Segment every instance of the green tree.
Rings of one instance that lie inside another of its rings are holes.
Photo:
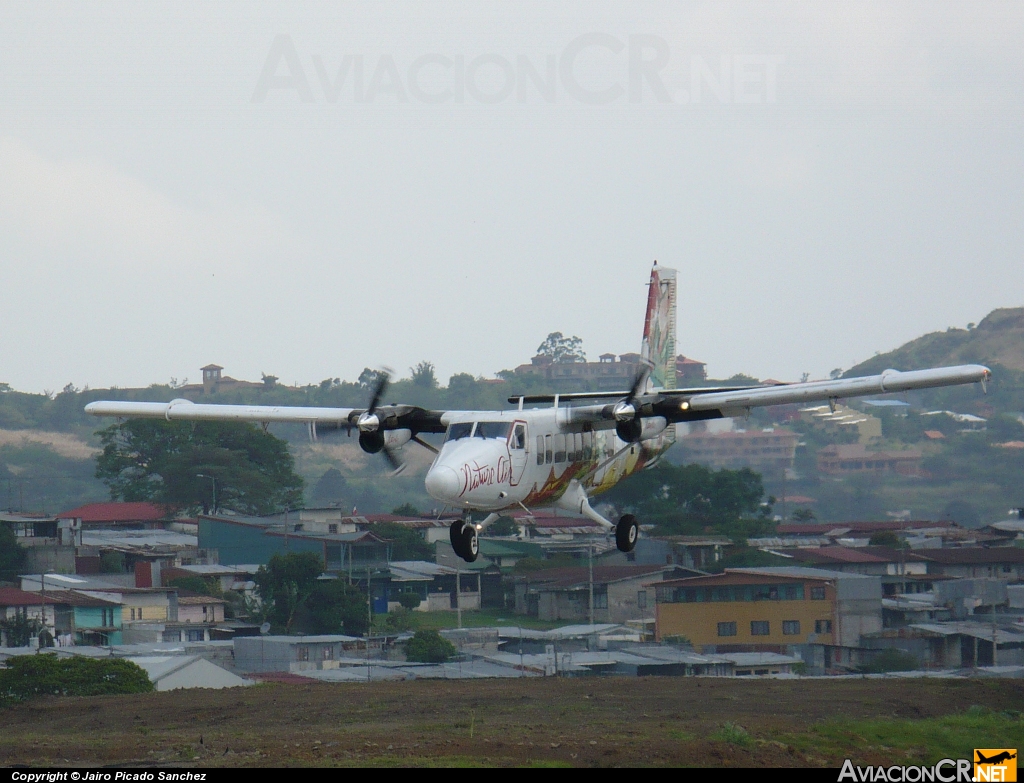
[[[312,593],[317,583],[317,579],[323,571],[323,563],[320,557],[311,552],[275,554],[266,565],[260,567],[253,578],[261,601],[266,610],[266,615],[271,623],[290,631],[297,611],[306,601]]]
[[[434,547],[430,544],[415,530],[396,523],[386,522],[374,525],[373,533],[391,542],[391,559],[396,560],[432,560],[435,554]]]
[[[506,516],[500,516],[486,531],[488,534],[496,536],[506,536],[518,534],[518,527],[512,517]]]
[[[168,581],[167,586],[172,587],[201,595],[215,597],[222,597],[223,593],[220,583],[217,579],[204,579],[199,576],[191,575],[187,576],[177,577]]]
[[[443,637],[435,630],[428,631],[417,631],[414,635],[406,644],[406,655],[408,660],[417,662],[434,663],[441,663],[447,661],[457,653],[456,647],[449,641]]]
[[[304,603],[307,616],[307,628],[311,633],[361,635],[366,633],[368,626],[367,594],[339,579],[316,581]]]
[[[816,521],[816,517],[814,513],[811,509],[803,508],[798,508],[792,513],[791,518],[793,522],[802,523],[811,523]]]
[[[760,475],[747,468],[714,470],[698,464],[676,466],[663,461],[650,470],[642,471],[617,485],[606,494],[607,499],[621,508],[632,510],[644,522],[656,524],[660,534],[698,534],[709,530],[726,535],[743,537],[771,532],[775,526],[766,518],[771,506],[762,506],[764,490]]]
[[[19,656],[7,660],[6,669],[0,670],[0,704],[17,702],[44,695],[71,696],[88,696],[153,692],[154,687],[145,671],[132,661],[116,658],[93,659],[77,656],[62,659],[50,654]]]
[[[413,517],[420,517],[420,513],[416,506],[409,502],[405,502],[399,506],[392,509],[391,513],[396,516]]]
[[[0,628],[7,637],[7,647],[24,647],[29,645],[32,638],[38,634],[44,627],[38,619],[29,617],[15,612],[14,616],[0,620]]]
[[[869,545],[874,546],[881,546],[893,548],[900,548],[903,543],[897,534],[891,530],[882,530],[872,534],[869,539]]]
[[[9,524],[0,522],[0,582],[15,581],[25,562],[27,555],[26,550],[17,542],[17,537]]]
[[[554,332],[549,334],[537,349],[537,355],[548,356],[554,363],[586,363],[586,355],[583,350],[581,338],[576,336],[566,337],[560,332]]]
[[[411,590],[407,590],[399,594],[399,602],[404,609],[409,610],[413,610],[419,607],[421,603],[421,598],[419,594]]]
[[[251,424],[236,422],[169,422],[161,420],[131,419],[99,431],[103,450],[97,459],[96,476],[108,486],[112,500],[150,501],[181,508],[211,510],[214,482],[218,506],[249,514],[268,514],[302,503],[302,480],[293,470],[293,461],[285,442]]]
[[[411,379],[414,385],[426,388],[438,388],[438,381],[435,374],[435,367],[431,362],[425,361],[421,361],[414,368],[410,368],[411,375]]]

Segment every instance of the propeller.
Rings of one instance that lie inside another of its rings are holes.
[[[388,444],[387,429],[393,429],[399,417],[399,413],[395,406],[389,406],[391,415],[382,417],[378,412],[381,401],[389,385],[390,375],[389,370],[382,370],[378,374],[367,409],[357,417],[356,425],[359,430],[359,446],[369,454],[382,453],[392,470],[392,475],[397,475],[404,470],[405,464],[397,457],[397,449]]]
[[[620,439],[628,443],[634,443],[640,441],[643,430],[643,423],[641,418],[642,396],[646,390],[648,381],[653,369],[651,365],[644,363],[640,367],[635,377],[628,396],[612,406],[611,414],[616,422],[616,432]]]

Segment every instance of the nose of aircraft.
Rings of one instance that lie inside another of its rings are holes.
[[[425,488],[432,497],[438,500],[450,502],[456,500],[463,485],[454,469],[444,465],[440,465],[432,468],[427,474],[425,481]]]

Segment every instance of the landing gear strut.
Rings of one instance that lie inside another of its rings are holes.
[[[450,541],[455,553],[466,562],[473,562],[477,559],[479,551],[479,542],[476,528],[471,523],[464,520],[456,520],[450,527]]]
[[[639,532],[639,526],[635,516],[628,514],[624,514],[620,519],[616,529],[616,544],[619,551],[626,552],[631,552],[635,547]]]

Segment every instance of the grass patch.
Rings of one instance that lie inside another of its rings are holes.
[[[881,756],[915,764],[932,764],[944,758],[971,758],[975,747],[1021,747],[1024,743],[1024,724],[1019,713],[995,712],[983,707],[972,707],[964,713],[920,720],[875,719],[850,721],[844,720],[829,720],[800,733],[781,735],[777,738],[807,753],[835,758],[865,759]]]
[[[737,724],[731,722],[727,722],[719,729],[710,735],[709,739],[724,742],[741,747],[748,748],[754,744],[754,739],[745,728]]]

